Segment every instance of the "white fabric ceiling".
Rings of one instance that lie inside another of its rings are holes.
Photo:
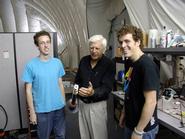
[[[108,35],[110,30],[111,24],[112,19],[116,16],[119,15],[124,8],[124,5],[122,0],[88,0],[87,3],[87,16],[88,26],[89,36],[91,36],[95,34],[101,34],[107,38],[108,40]]]
[[[172,29],[175,33],[177,30],[182,34],[184,34],[185,32],[185,16],[184,12],[185,6],[185,0],[138,0],[124,0],[124,2],[127,8],[132,24],[133,24],[140,27],[146,32],[148,32],[148,30],[153,28],[161,30],[163,26],[165,26],[169,29]]]
[[[86,0],[0,0],[0,16],[2,21],[0,25],[0,30],[6,32],[15,32],[13,31],[22,32],[28,32],[26,31],[35,32],[44,29],[48,31],[57,31],[59,38],[59,52],[64,62],[66,67],[77,67],[80,57],[88,53],[87,40],[89,35],[96,34],[103,34],[108,40],[108,33],[110,29],[111,20],[114,16],[119,14],[122,9],[123,5],[123,0],[88,0],[86,3]],[[88,12],[86,8],[86,7],[88,7]],[[87,20],[89,21],[87,26]],[[88,19],[86,18],[88,14]]]
[[[185,33],[185,16],[183,11],[185,8],[185,0],[0,0],[0,31],[3,32],[28,32],[26,31],[34,32],[43,29],[50,31],[57,31],[59,39],[59,52],[66,67],[77,67],[80,57],[88,53],[87,41],[88,37],[94,34],[103,34],[109,41],[110,39],[110,31],[112,26],[112,22],[122,11],[126,7],[132,24],[142,28],[146,32],[152,28],[160,29],[165,26],[179,32],[183,34]],[[119,18],[120,22],[116,22],[122,24],[124,23],[123,19]],[[114,44],[116,38],[111,40]],[[114,34],[115,37],[115,31]]]

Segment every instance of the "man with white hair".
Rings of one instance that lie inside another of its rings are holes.
[[[107,100],[110,92],[111,92],[113,85],[115,73],[115,67],[112,61],[104,55],[104,53],[106,49],[107,44],[107,40],[101,35],[93,35],[89,40],[89,45],[90,55],[83,57],[80,62],[77,74],[75,79],[75,83],[79,85],[79,92],[78,94],[80,99],[79,104],[79,124],[81,139],[108,139],[107,128]]]

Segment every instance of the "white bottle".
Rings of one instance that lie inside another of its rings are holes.
[[[167,41],[167,48],[171,47],[171,42],[174,36],[173,31],[172,30],[168,30],[167,33],[167,37],[166,35]]]
[[[153,35],[151,38],[151,48],[155,48],[156,46],[156,39]]]
[[[167,34],[166,27],[164,26],[161,32],[160,39],[160,44],[161,48],[166,48],[167,46]]]

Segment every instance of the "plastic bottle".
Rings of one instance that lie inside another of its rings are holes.
[[[174,36],[173,31],[172,30],[168,30],[167,33],[167,37],[166,35],[167,41],[167,48],[171,47],[171,42]]]
[[[151,38],[151,48],[155,48],[156,46],[156,39],[153,35]]]
[[[160,39],[160,44],[161,48],[166,48],[167,46],[167,34],[166,27],[164,26],[161,32]]]

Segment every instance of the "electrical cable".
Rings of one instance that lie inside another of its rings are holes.
[[[0,105],[0,107],[3,111],[5,115],[6,119],[4,127],[1,129],[0,130],[0,137],[3,137],[5,133],[5,130],[7,126],[8,122],[8,116],[6,111],[2,105]]]

